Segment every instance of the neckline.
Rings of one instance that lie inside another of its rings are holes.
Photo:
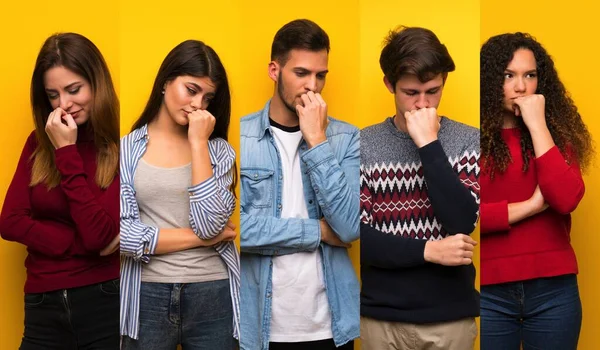
[[[172,167],[163,167],[155,165],[148,163],[145,159],[141,158],[140,157],[140,162],[144,163],[146,166],[157,169],[164,170],[180,170],[182,169],[191,167],[192,163],[191,162],[180,166]]]
[[[285,126],[281,124],[278,123],[271,118],[269,118],[269,122],[271,126],[285,132],[291,133],[298,132],[300,131],[300,127],[299,125],[295,126]]]

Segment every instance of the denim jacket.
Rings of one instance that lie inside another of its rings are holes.
[[[300,145],[300,153],[303,187],[309,219],[281,218],[283,177],[280,156],[270,128],[269,117],[270,100],[262,110],[241,119],[241,269],[240,314],[241,348],[249,350],[268,349],[271,315],[272,267],[272,256],[319,250],[322,258],[325,287],[331,313],[333,338],[337,347],[359,337],[359,284],[346,248],[332,246],[321,242],[319,219],[324,217],[342,241],[349,243],[359,238],[359,130],[355,127],[330,117],[326,133],[327,140],[309,150],[304,139]]]

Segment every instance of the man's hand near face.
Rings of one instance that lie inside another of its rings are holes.
[[[440,127],[440,118],[437,114],[437,110],[434,108],[424,108],[405,112],[404,115],[408,132],[416,146],[420,148],[438,139],[438,134]]]
[[[315,146],[326,140],[326,131],[328,123],[327,114],[327,105],[320,94],[310,91],[307,93],[302,95],[301,98],[304,105],[296,104],[296,109],[299,119],[300,130],[310,149]]]

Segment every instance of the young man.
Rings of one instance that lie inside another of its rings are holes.
[[[329,37],[318,25],[308,20],[295,20],[282,27],[273,40],[269,76],[275,83],[273,96],[262,110],[243,118],[241,122],[241,336],[241,349],[353,349],[353,339],[359,337],[359,285],[346,249],[359,237],[359,132],[357,128],[327,116],[327,106],[321,95],[328,69]]]
[[[445,349],[472,349],[477,332],[474,317],[479,315],[479,296],[474,286],[475,270],[471,260],[476,242],[467,235],[474,230],[478,218],[479,198],[479,133],[477,129],[437,115],[437,110],[448,73],[456,68],[446,48],[430,30],[419,28],[402,28],[391,33],[381,54],[380,61],[386,87],[395,97],[396,115],[361,131],[361,276],[362,280],[361,303],[361,341],[364,349],[410,348]]]

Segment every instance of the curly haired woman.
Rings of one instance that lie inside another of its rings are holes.
[[[570,243],[571,214],[582,198],[585,190],[581,173],[589,164],[593,153],[591,137],[576,108],[559,78],[552,59],[541,45],[528,34],[516,33],[493,36],[481,47],[481,188],[481,348],[486,350],[501,349],[576,349],[581,325],[582,311],[576,276],[578,269],[574,251]]]

